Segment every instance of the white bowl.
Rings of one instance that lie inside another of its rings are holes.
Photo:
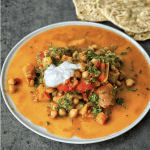
[[[146,115],[149,110],[150,106],[150,101],[149,103],[142,114],[140,115],[138,119],[137,119],[130,125],[124,129],[118,132],[105,137],[92,139],[82,139],[75,137],[69,139],[60,137],[54,135],[49,133],[45,128],[38,126],[35,125],[26,118],[19,113],[16,108],[13,102],[9,96],[5,91],[4,93],[5,86],[6,82],[5,84],[6,75],[9,64],[14,56],[17,50],[26,42],[31,38],[40,33],[47,30],[58,27],[62,26],[73,25],[85,25],[94,26],[106,29],[116,33],[120,35],[128,40],[136,46],[141,52],[144,55],[150,66],[150,60],[148,55],[142,47],[134,40],[122,32],[110,27],[96,23],[85,22],[79,21],[73,21],[69,22],[65,22],[49,25],[33,32],[25,37],[15,45],[6,58],[2,68],[1,77],[1,89],[4,100],[7,106],[11,112],[16,118],[19,121],[26,127],[32,131],[46,138],[57,141],[66,143],[79,144],[86,144],[100,142],[108,140],[118,136],[126,132],[132,128],[141,121],[144,116]],[[13,109],[13,110],[11,109],[12,107]]]

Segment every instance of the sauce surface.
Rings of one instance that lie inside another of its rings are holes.
[[[146,88],[150,88],[149,86],[150,80],[150,68],[145,58],[141,53],[134,45],[124,38],[114,33],[107,30],[95,27],[87,26],[68,26],[64,27],[61,27],[49,30],[39,34],[32,38],[23,45],[17,52],[11,62],[8,69],[7,73],[6,84],[10,78],[18,78],[22,80],[22,84],[18,85],[17,92],[12,94],[9,94],[15,105],[17,109],[22,115],[30,120],[33,124],[44,127],[49,132],[55,135],[63,137],[68,138],[75,136],[85,139],[90,139],[107,136],[111,134],[119,131],[130,125],[132,123],[140,116],[146,107],[149,101],[150,97],[150,91],[146,90]],[[37,65],[36,58],[37,53],[41,51],[50,49],[48,43],[52,43],[56,48],[57,46],[64,47],[69,47],[68,43],[74,40],[78,40],[83,38],[86,41],[76,46],[85,48],[92,44],[96,44],[102,47],[110,47],[110,45],[119,47],[114,51],[119,56],[125,49],[128,53],[125,55],[120,55],[123,59],[124,63],[123,71],[125,71],[128,78],[136,79],[135,80],[137,84],[133,87],[138,89],[135,91],[127,90],[125,84],[122,85],[123,91],[117,94],[117,98],[118,97],[124,98],[125,104],[124,106],[116,105],[113,108],[112,112],[108,121],[105,125],[101,125],[97,123],[94,119],[77,117],[78,118],[73,118],[73,121],[70,121],[70,117],[66,117],[53,119],[48,116],[47,107],[49,104],[49,102],[34,102],[32,99],[32,93],[29,92],[35,87],[28,87],[24,76],[22,72],[22,67],[29,62],[36,66]],[[130,70],[131,66],[131,62],[133,62],[134,71]],[[46,125],[47,120],[51,124]],[[135,76],[136,73],[139,76]],[[8,84],[6,88],[8,89]]]

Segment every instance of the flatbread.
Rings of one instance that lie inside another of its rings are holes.
[[[140,41],[144,41],[148,39],[150,39],[150,31],[141,33],[137,33],[129,32],[125,31],[127,34],[135,40]]]
[[[111,21],[118,26],[129,32],[140,33],[146,32],[150,31],[150,0],[145,0],[145,2],[143,2],[140,0],[130,1],[132,0],[123,0],[121,1],[117,0],[120,2],[111,3],[102,5],[101,7],[98,5],[103,15],[106,16],[107,19]]]
[[[103,15],[99,9],[97,9],[97,6],[98,0],[73,0],[75,7],[76,11],[77,19],[83,21],[97,21],[95,22],[107,21],[106,17]]]

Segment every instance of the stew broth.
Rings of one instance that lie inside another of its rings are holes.
[[[41,33],[32,38],[23,45],[16,53],[9,66],[7,73],[6,84],[10,78],[18,78],[22,80],[22,83],[18,87],[16,93],[9,94],[15,105],[17,109],[22,115],[30,120],[34,124],[46,128],[48,132],[61,137],[70,138],[76,136],[85,139],[90,139],[102,137],[107,136],[111,134],[119,131],[130,125],[132,123],[140,116],[146,107],[149,101],[150,97],[150,91],[146,90],[146,88],[150,88],[149,86],[150,80],[150,69],[148,64],[145,58],[137,48],[129,41],[113,32],[100,28],[89,26],[74,26],[68,26],[55,28]],[[117,94],[117,98],[118,97],[124,98],[125,106],[116,105],[114,106],[111,114],[109,119],[105,125],[101,125],[97,123],[94,119],[78,117],[73,119],[73,121],[70,120],[70,117],[66,117],[53,119],[48,116],[47,107],[49,104],[49,102],[35,102],[31,99],[33,99],[31,91],[33,91],[34,87],[28,87],[24,76],[22,72],[22,67],[29,62],[36,66],[37,65],[36,58],[37,53],[43,50],[49,49],[48,43],[52,43],[55,47],[59,46],[62,47],[66,46],[67,48],[69,42],[75,40],[81,39],[85,39],[85,42],[76,46],[85,48],[92,44],[96,44],[102,47],[110,47],[110,45],[119,47],[114,51],[117,55],[119,55],[123,58],[124,64],[123,71],[125,71],[128,78],[135,79],[136,83],[137,84],[133,86],[138,90],[136,91],[127,90],[127,89],[124,83],[120,88],[123,88],[123,91]],[[124,50],[128,51],[126,55],[120,55]],[[130,70],[131,66],[131,62],[133,62],[134,71]],[[48,125],[46,124],[47,120],[50,124]],[[8,89],[8,84],[6,88]],[[137,76],[134,75],[137,74]]]

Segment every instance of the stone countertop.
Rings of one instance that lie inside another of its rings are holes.
[[[120,136],[108,141],[93,144],[79,145],[75,145],[62,143],[53,141],[40,136],[34,133],[25,127],[19,122],[16,119],[10,112],[4,102],[3,98],[1,98],[1,138],[2,138],[1,142],[2,146],[1,145],[2,150],[76,150],[74,149],[82,150],[93,150],[97,149],[104,150],[150,150],[150,112],[146,115],[142,121],[132,129],[126,133]],[[68,21],[77,21],[76,17],[75,10],[72,0],[1,0],[1,11],[2,15],[1,22],[2,26],[1,34],[2,32],[1,44],[2,51],[1,60],[2,65],[7,55],[13,47],[19,41],[25,36],[35,30],[48,25],[59,22]],[[150,40],[142,42],[138,42],[147,52],[150,56]],[[122,31],[121,29],[109,22],[103,22],[103,24],[113,27]]]

